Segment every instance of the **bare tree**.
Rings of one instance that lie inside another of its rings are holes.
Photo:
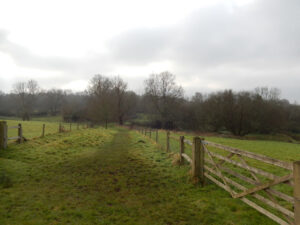
[[[257,95],[261,96],[264,100],[278,100],[280,96],[281,92],[278,88],[270,88],[270,89],[267,87],[256,87],[254,91]]]
[[[64,94],[63,90],[57,89],[52,89],[48,91],[47,91],[46,95],[47,103],[50,113],[52,116],[56,116],[60,111],[63,103],[65,94]]]
[[[118,76],[112,79],[112,86],[113,94],[115,99],[116,113],[117,118],[120,125],[123,125],[124,117],[126,113],[128,110],[128,106],[126,106],[126,97],[127,83],[126,83]]]
[[[89,87],[88,87],[87,91],[90,97],[89,106],[89,114],[91,119],[102,122],[105,122],[105,126],[107,129],[107,126],[108,122],[112,119],[113,113],[113,103],[111,98],[112,90],[112,83],[109,78],[103,76],[98,74],[93,77],[90,81]]]
[[[13,88],[13,92],[16,96],[19,102],[20,112],[21,116],[23,120],[30,120],[33,109],[35,103],[37,92],[38,94],[39,88],[38,83],[34,80],[30,80],[27,82],[19,82],[14,84]]]
[[[164,126],[168,126],[167,123],[173,123],[174,119],[176,116],[176,107],[178,110],[178,105],[180,101],[183,97],[183,91],[182,87],[177,85],[175,82],[175,75],[167,71],[157,74],[151,74],[149,78],[145,82],[145,91],[146,95],[150,98],[154,106],[156,111],[160,116],[161,119]]]

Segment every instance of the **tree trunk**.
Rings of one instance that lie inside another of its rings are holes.
[[[119,125],[123,125],[123,116],[119,116]]]

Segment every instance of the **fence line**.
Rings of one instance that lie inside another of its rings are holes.
[[[6,149],[8,145],[8,141],[11,140],[15,140],[20,144],[27,140],[24,136],[23,133],[23,128],[21,123],[16,126],[9,126],[7,125],[7,121],[0,121],[0,149]],[[72,130],[72,123],[69,124],[69,130],[65,129],[64,125],[61,124],[63,123],[59,123],[58,126],[58,133],[67,132],[71,132]],[[8,130],[10,130],[11,129],[17,129],[17,136],[13,137],[8,137]],[[46,124],[42,124],[41,131],[41,136],[39,137],[44,137],[46,133]],[[93,124],[88,124],[90,123],[85,124],[81,123],[82,129],[93,127]],[[78,122],[77,124],[77,130],[81,129],[80,128],[80,124]]]
[[[194,181],[205,185],[207,179],[225,190],[234,198],[238,198],[245,203],[279,224],[283,225],[287,225],[291,224],[300,225],[300,161],[292,162],[283,161],[259,154],[207,141],[198,137],[193,137],[192,142],[183,136],[178,137],[171,135],[170,131],[165,132],[166,142],[165,146],[159,143],[159,134],[158,130],[154,130],[142,128],[138,128],[138,132],[150,138],[154,136],[151,133],[155,132],[155,142],[162,147],[168,152],[170,152],[170,140],[178,141],[179,145],[179,154],[181,163],[187,162],[191,167],[192,177]],[[276,175],[265,169],[271,167],[282,169],[281,174],[276,173]],[[186,145],[192,147],[192,152],[191,157],[186,153]],[[293,197],[287,193],[284,193],[285,188],[290,188],[293,193]],[[261,168],[264,164],[269,165],[265,168]]]

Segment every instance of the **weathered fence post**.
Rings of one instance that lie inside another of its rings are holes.
[[[0,149],[6,149],[7,147],[7,122],[5,121],[0,121]]]
[[[180,163],[183,163],[184,159],[183,159],[182,155],[184,152],[184,136],[180,136]]]
[[[294,209],[295,225],[300,225],[300,161],[297,161],[293,163],[293,168],[294,186]]]
[[[166,142],[167,146],[166,147],[166,151],[169,152],[170,150],[170,145],[169,141],[170,137],[170,133],[171,132],[167,131],[166,138]]]
[[[155,140],[157,144],[158,142],[158,130],[156,130],[156,137]]]
[[[195,137],[193,138],[192,157],[192,176],[195,182],[200,182],[203,187],[204,183],[204,150],[201,139],[199,137]]]
[[[19,139],[18,137],[18,143],[22,143],[23,141],[23,137],[22,124],[18,124],[18,135]]]
[[[42,137],[46,136],[45,135],[45,124],[43,124],[42,131]]]

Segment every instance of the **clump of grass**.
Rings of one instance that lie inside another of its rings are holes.
[[[173,157],[172,163],[173,165],[177,165],[177,166],[181,165],[181,158],[179,152],[178,154],[174,154]]]
[[[13,184],[9,176],[7,175],[2,171],[0,171],[0,187],[5,188],[9,188],[13,186]]]

